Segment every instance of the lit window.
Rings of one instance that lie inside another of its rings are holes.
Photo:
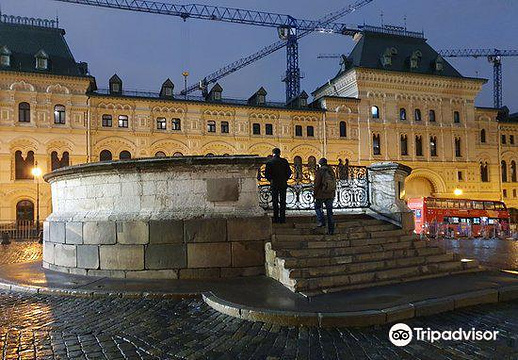
[[[255,135],[260,135],[261,131],[261,128],[259,123],[254,123],[252,129],[252,133]]]
[[[207,132],[214,133],[216,132],[216,122],[214,121],[208,121],[207,124]]]
[[[266,124],[265,127],[265,131],[266,135],[273,135],[273,125],[271,124]]]
[[[172,121],[172,130],[176,131],[180,131],[181,129],[181,119],[177,118],[173,118]]]
[[[296,125],[295,128],[295,136],[301,137],[302,135],[302,126],[300,125]]]
[[[166,119],[164,118],[159,118],[156,120],[157,124],[157,129],[160,130],[166,130]]]
[[[379,118],[379,108],[376,106],[372,106],[371,108],[371,112],[372,118],[377,119]]]
[[[112,127],[112,116],[107,114],[104,114],[102,117],[102,127]]]
[[[128,128],[128,116],[124,115],[120,115],[118,118],[118,127],[121,128]]]
[[[54,123],[57,124],[65,124],[66,120],[65,106],[61,105],[56,105],[54,109]]]
[[[221,124],[221,133],[229,133],[229,122],[225,121],[222,121]]]

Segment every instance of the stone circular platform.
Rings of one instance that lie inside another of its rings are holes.
[[[266,159],[255,156],[223,156],[207,157],[182,157],[155,158],[93,163],[63,168],[43,176],[51,184],[53,212],[44,223],[43,267],[72,274],[126,278],[213,278],[264,274],[264,242],[270,238],[271,222],[259,205],[256,180],[257,169]]]

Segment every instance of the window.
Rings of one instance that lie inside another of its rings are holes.
[[[312,126],[307,126],[307,136],[310,137],[314,137],[314,127]]]
[[[172,130],[176,131],[180,131],[181,129],[181,119],[177,118],[173,118],[172,121]]]
[[[257,99],[258,104],[264,105],[265,103],[265,95],[261,94],[258,94]]]
[[[420,109],[415,109],[414,113],[414,117],[415,121],[420,121],[422,120],[421,113]]]
[[[463,173],[462,171],[458,171],[457,173],[458,177],[458,181],[463,181]]]
[[[229,133],[229,122],[225,121],[222,121],[221,124],[221,133]]]
[[[373,155],[381,155],[380,137],[380,135],[378,134],[373,134]]]
[[[435,136],[431,136],[430,139],[430,156],[435,157],[437,156],[437,137]]]
[[[400,111],[400,120],[406,120],[406,110],[405,108],[401,108]]]
[[[34,204],[32,201],[28,200],[22,200],[17,203],[16,208],[16,220],[19,221],[34,221]]]
[[[155,157],[159,158],[164,157],[166,157],[166,154],[164,152],[160,151],[159,151],[155,153]]]
[[[512,160],[510,164],[511,174],[511,181],[513,182],[517,182],[517,168],[516,161]]]
[[[5,67],[10,67],[11,61],[11,51],[6,47],[8,46],[4,46],[0,48],[0,66]]]
[[[18,107],[19,113],[18,112],[19,118],[19,122],[23,122],[26,123],[30,122],[30,105],[26,102],[21,102]]]
[[[502,182],[506,182],[508,181],[507,170],[507,165],[506,161],[502,160],[501,163],[501,170]]]
[[[436,122],[435,110],[434,112],[434,110],[429,110],[429,122]]]
[[[459,138],[455,138],[455,155],[456,157],[460,157],[462,156],[461,151],[461,139]]]
[[[253,123],[252,129],[252,133],[255,135],[260,135],[261,133],[261,127],[259,123]]]
[[[120,115],[118,118],[118,127],[121,128],[128,128],[128,116],[124,115]]]
[[[423,149],[422,136],[416,136],[415,138],[416,156],[423,156]]]
[[[504,135],[501,135],[501,144],[506,144],[506,135],[502,134]]]
[[[515,189],[513,189],[513,197],[516,198],[517,196],[517,190]]]
[[[265,127],[265,131],[266,135],[273,135],[273,125],[271,124],[266,124]]]
[[[480,133],[480,142],[482,143],[486,143],[486,133],[485,129],[482,129]]]
[[[57,124],[65,124],[66,120],[65,106],[61,105],[55,105],[54,110],[54,123]]]
[[[42,50],[40,50],[35,56],[35,68],[38,70],[47,70],[48,68],[48,55]]]
[[[301,137],[302,135],[302,126],[300,125],[296,125],[295,128],[295,136],[297,136]]]
[[[481,162],[480,165],[481,181],[484,182],[489,182],[488,166],[487,162]]]
[[[216,132],[216,122],[214,121],[208,121],[207,124],[207,132],[214,133]]]
[[[408,140],[407,135],[403,134],[400,137],[400,151],[401,155],[405,156],[408,155]]]
[[[347,130],[346,123],[345,121],[341,121],[339,125],[340,138],[341,137],[347,137]]]
[[[514,135],[509,135],[509,143],[512,145],[514,145],[515,141],[514,143]]]
[[[460,115],[459,111],[454,111],[454,117],[453,115],[454,121],[454,123],[460,123]]]
[[[111,161],[113,157],[112,158],[112,153],[108,150],[102,150],[99,157],[100,159],[100,161]]]
[[[379,119],[379,108],[376,106],[372,106],[371,108],[371,112],[372,118],[377,119]]]
[[[103,114],[105,115],[102,115],[102,127],[112,127],[112,116],[107,114]]]
[[[222,93],[218,91],[215,91],[214,94],[214,100],[221,100],[221,97]]]
[[[507,198],[507,191],[505,188],[503,191],[503,197],[506,198]]]
[[[58,153],[54,150],[51,154],[51,170],[55,170],[64,167],[69,166],[69,153],[65,151],[62,156],[61,159],[58,157]]]
[[[157,130],[166,130],[166,119],[164,118],[157,118],[156,122],[157,126]]]
[[[25,159],[23,157],[22,152],[18,150],[15,153],[15,179],[19,180],[22,179],[33,179],[32,170],[34,167],[34,151],[29,151]]]
[[[172,96],[173,94],[173,88],[171,87],[164,87],[164,95],[168,97]]]
[[[175,152],[173,155],[173,157],[179,157],[183,156],[183,153],[179,152]]]
[[[119,155],[119,159],[122,160],[127,160],[131,159],[131,153],[129,151],[123,150],[125,151],[121,151]]]

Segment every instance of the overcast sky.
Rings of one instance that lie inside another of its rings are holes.
[[[223,66],[278,40],[275,29],[191,19],[185,22],[181,18],[67,4],[51,0],[0,0],[2,12],[17,15],[52,18],[59,14],[60,26],[67,31],[66,38],[77,61],[86,61],[100,88],[107,87],[108,78],[116,72],[123,80],[125,88],[158,91],[163,81],[169,77],[180,91],[183,87],[182,71],[190,71],[190,81],[196,81]],[[339,21],[354,25],[366,23],[379,26],[381,12],[385,23],[403,25],[405,15],[408,30],[424,31],[429,43],[435,48],[487,48],[518,49],[518,0],[377,0]],[[283,49],[221,80],[225,96],[247,98],[261,86],[267,88],[269,100],[284,100],[284,84],[280,81],[285,71],[285,50]],[[326,34],[313,34],[300,40],[300,66],[305,75],[301,87],[309,93],[335,75],[338,69],[338,60],[317,60],[318,53],[349,53],[354,44],[350,37]],[[316,19],[351,3],[343,0],[264,0],[258,1],[242,0],[194,1],[175,1],[181,4],[196,3],[243,8],[289,14],[298,18]],[[492,106],[492,67],[485,58],[448,59],[463,75],[489,79],[476,102],[477,106]],[[503,59],[504,104],[514,111],[518,111],[518,57]]]

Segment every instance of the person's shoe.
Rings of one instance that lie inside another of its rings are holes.
[[[321,228],[326,226],[326,224],[324,223],[318,223],[317,226],[317,228]]]

